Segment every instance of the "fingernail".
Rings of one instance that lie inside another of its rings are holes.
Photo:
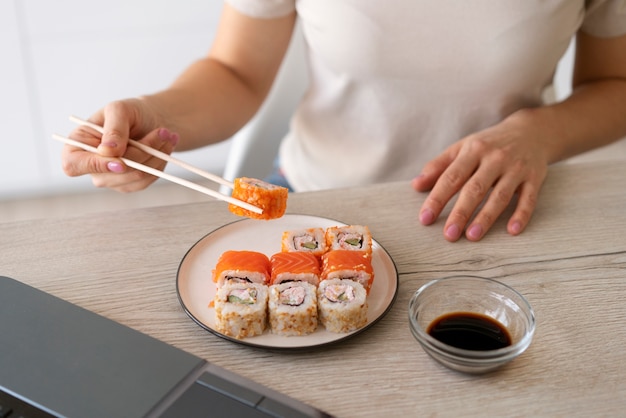
[[[118,143],[114,142],[106,141],[108,142],[103,142],[98,145],[98,147],[103,147],[101,146],[112,148],[116,148]]]
[[[417,187],[420,180],[426,176],[423,174],[419,174],[418,176],[414,177],[411,181],[411,183],[414,188]]]
[[[478,239],[482,236],[483,230],[481,226],[482,225],[477,224],[470,227],[467,232],[468,237],[471,239],[477,240]]]
[[[451,240],[456,240],[459,238],[460,234],[460,230],[458,226],[456,224],[452,224],[446,229],[445,234],[446,237]]]
[[[178,143],[180,138],[178,134],[170,132],[167,128],[160,128],[158,132],[158,136],[163,140],[166,141],[170,141],[174,146]]]
[[[165,140],[169,140],[171,135],[168,129],[164,128],[160,128],[158,131],[158,134],[159,138],[165,141]]]
[[[521,232],[522,226],[520,222],[518,221],[514,221],[516,222],[513,222],[510,228],[511,229],[511,233],[515,235],[519,234]]]
[[[107,165],[107,169],[112,172],[116,173],[120,173],[124,171],[124,168],[122,164],[118,162],[108,162]]]
[[[420,217],[420,222],[424,225],[429,225],[433,223],[435,219],[435,216],[432,210],[429,209],[425,209],[421,212]]]

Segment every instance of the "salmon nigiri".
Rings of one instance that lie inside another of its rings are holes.
[[[213,281],[217,283],[218,288],[222,286],[225,281],[247,282],[256,283],[267,285],[270,279],[270,262],[268,257],[263,253],[252,251],[237,251],[231,250],[223,253],[220,257],[213,272]]]
[[[369,295],[374,278],[374,273],[371,261],[371,256],[369,252],[365,251],[343,250],[330,250],[322,256],[322,270],[320,280],[335,279],[350,279],[361,283]]]
[[[271,275],[270,284],[277,284],[288,281],[306,281],[316,286],[319,284],[320,267],[319,262],[317,257],[311,253],[307,252],[281,252],[273,255],[270,260],[271,268]]]

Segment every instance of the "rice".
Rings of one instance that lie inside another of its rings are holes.
[[[298,336],[310,334],[316,331],[318,325],[317,312],[317,304],[316,287],[310,283],[294,281],[295,282],[286,282],[270,286],[268,307],[269,309],[269,322],[272,333],[285,336]]]
[[[266,328],[267,324],[267,312],[268,290],[267,286],[256,283],[230,282],[225,282],[222,287],[218,289],[214,300],[214,304],[216,317],[216,330],[225,335],[240,339],[262,334]]]
[[[359,283],[355,281],[347,279],[329,279],[321,281],[317,291],[319,320],[327,331],[338,333],[345,333],[357,330],[367,324],[367,296],[365,288]]]

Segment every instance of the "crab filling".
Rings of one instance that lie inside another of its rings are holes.
[[[284,305],[294,306],[298,306],[302,304],[305,300],[306,292],[304,288],[300,286],[295,286],[287,288],[281,291],[279,299],[280,303]]]
[[[354,287],[347,285],[336,284],[334,285],[328,285],[324,290],[324,295],[329,301],[334,302],[338,302],[342,303],[348,302],[354,300],[355,296]]]
[[[307,235],[300,235],[302,236],[297,236],[293,238],[295,248],[302,248],[310,250],[314,250],[318,248],[318,243],[315,239],[314,237]]]
[[[363,239],[362,235],[354,233],[345,233],[340,236],[340,242],[344,248],[362,248],[363,243]]]

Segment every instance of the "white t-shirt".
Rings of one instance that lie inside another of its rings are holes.
[[[361,185],[389,181],[411,179],[419,173],[426,162],[438,155],[448,146],[466,136],[496,123],[518,109],[542,105],[542,92],[552,81],[556,65],[579,28],[595,36],[616,36],[626,33],[626,0],[466,0],[460,1],[410,0],[225,0],[235,8],[251,17],[270,18],[297,11],[307,47],[311,84],[295,112],[290,130],[280,147],[281,167],[294,190],[301,191]]]

